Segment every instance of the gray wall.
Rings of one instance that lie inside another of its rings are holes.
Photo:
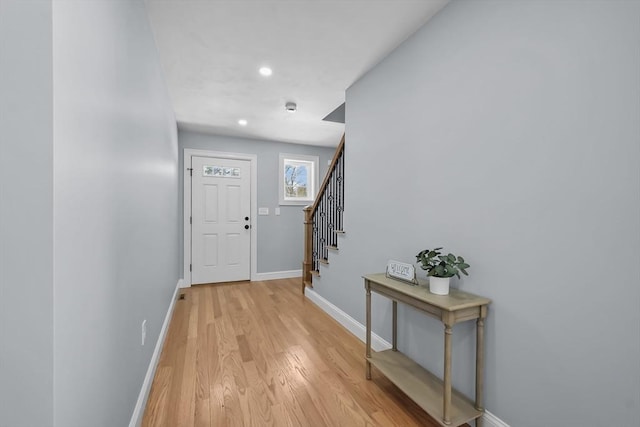
[[[53,264],[53,199],[52,90],[51,1],[33,2],[2,0],[0,4],[0,427],[17,427],[50,426],[53,412],[53,282],[52,278]]]
[[[302,145],[260,140],[246,139],[205,134],[191,131],[179,130],[180,160],[181,166],[184,148],[251,154],[257,155],[257,194],[258,207],[269,207],[269,216],[258,216],[257,225],[257,273],[266,273],[301,269],[303,257],[303,206],[281,206],[281,216],[275,216],[274,212],[279,200],[277,182],[279,167],[279,153],[314,155],[319,157],[320,174],[319,178],[321,183],[328,168],[327,164],[335,152],[335,148]],[[181,200],[183,191],[182,176],[181,172],[180,186]]]
[[[347,91],[346,237],[341,241],[340,252],[315,282],[315,291],[363,323],[364,317],[363,273],[381,271],[389,258],[414,262],[418,250],[439,245],[466,258],[471,263],[470,276],[453,285],[494,299],[488,318],[486,408],[512,426],[635,426],[640,418],[640,49],[640,2],[603,2],[455,1]],[[442,373],[442,325],[409,309],[401,309],[399,347],[429,369]],[[454,327],[454,385],[472,397],[474,333],[469,324]],[[390,341],[390,303],[374,297],[374,330]]]
[[[163,321],[178,280],[178,223],[177,130],[144,6],[141,1],[54,1],[53,6],[53,54],[55,123],[54,138],[54,168],[55,268],[54,317],[55,427],[111,427],[128,425]],[[141,322],[147,318],[147,345],[141,346]]]

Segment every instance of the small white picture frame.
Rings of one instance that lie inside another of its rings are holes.
[[[393,260],[389,260],[387,264],[386,271],[386,276],[392,278],[396,279],[412,284],[418,284],[416,275],[416,271],[415,267],[411,264],[405,263],[399,261]]]

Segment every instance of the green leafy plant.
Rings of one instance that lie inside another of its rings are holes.
[[[416,255],[417,261],[421,263],[421,268],[427,271],[427,276],[441,277],[446,278],[456,276],[460,278],[460,272],[467,276],[468,276],[466,269],[470,267],[461,256],[456,256],[451,253],[444,255],[440,252],[443,248],[439,248],[422,250]]]

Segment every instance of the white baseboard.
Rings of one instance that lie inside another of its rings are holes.
[[[264,273],[256,273],[255,278],[251,279],[255,281],[260,281],[282,279],[300,277],[302,276],[302,270],[291,270],[287,271],[283,271]]]
[[[179,278],[166,315],[156,343],[154,351],[149,364],[145,378],[136,403],[129,425],[129,427],[140,427],[144,413],[145,408],[160,355],[168,329],[177,298],[179,289],[183,288],[184,284],[184,280]]]
[[[182,289],[191,287],[191,284],[189,283],[184,279],[179,279],[178,284],[179,288],[181,288]]]
[[[486,427],[509,427],[509,425],[505,423],[505,422],[501,420],[493,414],[485,410],[485,413],[483,417],[484,423]]]
[[[366,327],[360,323],[343,311],[321,296],[310,288],[305,288],[305,296],[358,338],[365,343],[366,339]],[[371,336],[372,344],[372,349],[376,351],[382,351],[392,348],[392,344],[388,342],[376,334],[372,332]]]

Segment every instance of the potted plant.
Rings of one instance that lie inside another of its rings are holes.
[[[460,277],[460,272],[468,276],[466,269],[470,267],[461,256],[456,256],[451,253],[444,255],[440,252],[443,248],[439,248],[422,250],[416,256],[417,262],[421,263],[421,268],[426,271],[429,278],[429,291],[438,295],[449,295],[450,278],[454,276]]]

